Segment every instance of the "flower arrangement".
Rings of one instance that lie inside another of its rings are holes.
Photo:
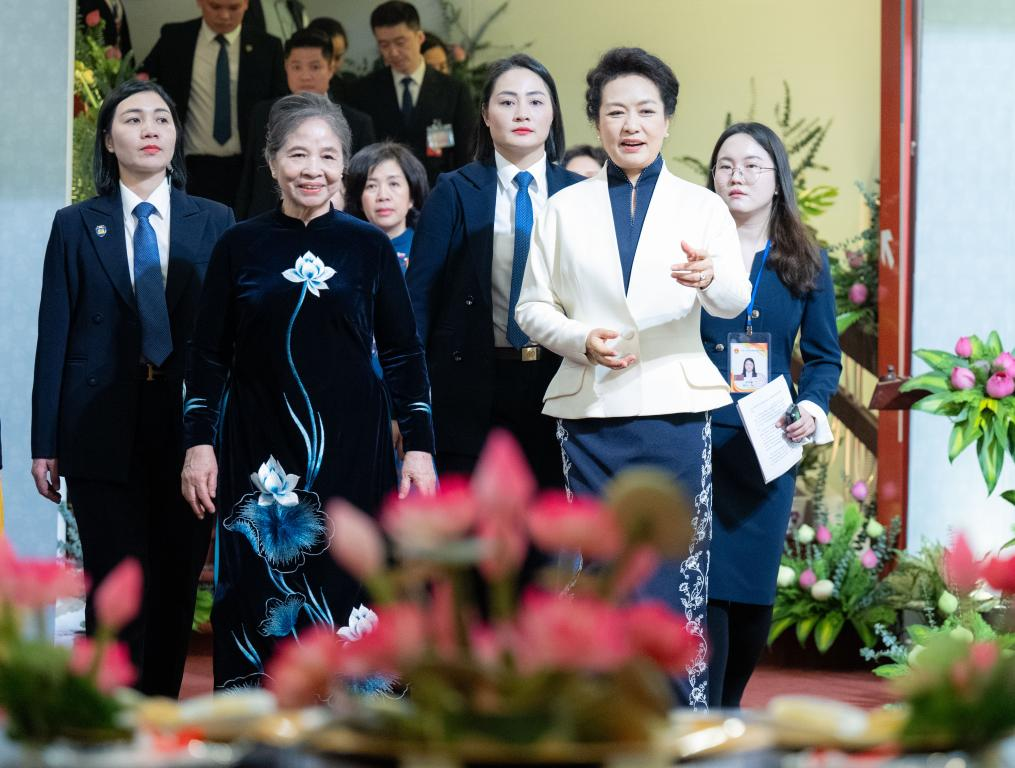
[[[6,712],[7,734],[13,739],[42,745],[57,738],[91,741],[126,737],[130,734],[118,723],[121,705],[112,693],[135,678],[126,647],[115,640],[115,634],[138,613],[141,595],[141,568],[135,560],[124,560],[95,591],[95,609],[100,628],[95,638],[77,638],[70,649],[52,644],[45,637],[44,611],[58,599],[83,595],[85,587],[82,574],[59,561],[17,558],[6,539],[0,536],[0,708]]]
[[[991,331],[984,342],[976,336],[964,336],[958,339],[953,353],[937,350],[917,349],[914,354],[930,366],[932,370],[902,383],[901,391],[925,391],[929,393],[914,404],[913,409],[950,418],[954,425],[947,445],[949,462],[975,443],[981,472],[990,495],[995,489],[1006,455],[1015,458],[1015,356],[1005,350],[997,331]],[[1001,494],[1002,498],[1015,505],[1015,488]]]
[[[118,85],[134,76],[135,71],[132,58],[124,59],[119,49],[114,46],[105,46],[103,36],[105,23],[97,10],[89,13],[84,17],[84,29],[79,24],[76,34],[74,72],[72,154],[72,181],[71,200],[76,203],[93,196],[95,192],[92,176],[92,166],[97,115],[105,96]]]
[[[795,627],[798,640],[802,646],[812,634],[818,651],[824,654],[832,645],[848,621],[853,627],[866,647],[876,643],[875,624],[893,624],[897,612],[883,603],[885,591],[882,573],[895,559],[894,543],[898,533],[899,521],[894,519],[887,530],[875,517],[875,504],[869,500],[866,484],[858,481],[851,489],[853,500],[844,509],[841,522],[831,524],[823,511],[819,511],[814,527],[805,523],[796,527],[787,543],[777,578],[777,592],[769,638],[769,644],[791,627]]]
[[[867,190],[862,183],[857,182],[857,186],[867,206],[870,217],[870,224],[861,234],[832,249],[842,253],[831,262],[837,310],[836,324],[839,335],[855,324],[868,333],[876,332],[878,313],[877,301],[878,295],[878,276],[880,253],[880,230],[879,221],[880,199],[876,191]]]
[[[700,656],[699,632],[659,602],[629,603],[629,595],[654,571],[661,558],[686,555],[691,533],[689,508],[677,486],[655,471],[638,471],[616,478],[603,503],[556,493],[535,494],[535,482],[515,442],[505,433],[493,434],[471,481],[446,477],[437,496],[388,500],[379,523],[345,502],[333,501],[329,512],[335,533],[331,547],[336,560],[367,586],[373,607],[359,606],[343,629],[321,628],[283,646],[267,669],[268,684],[284,707],[328,701],[360,729],[382,738],[448,746],[475,739],[526,746],[549,739],[572,743],[643,742],[665,719],[670,700],[669,675],[682,675]],[[530,543],[559,562],[547,566],[537,584],[519,588]],[[561,552],[580,553],[589,566],[576,577],[574,556],[558,557]]]

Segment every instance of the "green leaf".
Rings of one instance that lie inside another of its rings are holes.
[[[912,409],[934,414],[953,416],[957,416],[971,400],[977,399],[979,395],[966,391],[940,392],[931,394],[914,403]]]
[[[950,373],[953,368],[959,366],[964,367],[968,365],[968,361],[964,358],[958,357],[952,353],[938,350],[916,350],[914,354],[933,368],[939,371]]]
[[[935,631],[926,625],[913,624],[906,627],[906,631],[913,643],[917,645],[923,645],[931,634]]]
[[[900,391],[907,392],[917,390],[925,390],[932,393],[951,391],[949,374],[939,371],[934,371],[906,380],[900,387]]]
[[[872,671],[877,676],[890,679],[901,677],[909,673],[910,669],[906,664],[893,663],[879,666]]]
[[[773,621],[769,632],[768,641],[768,645],[770,645],[784,632],[795,623],[795,619],[791,617],[786,617]]]
[[[1001,498],[1005,500],[1014,505],[1015,505],[1015,489],[1011,489],[1006,491],[1001,494]],[[1013,539],[1007,543],[1001,548],[1005,548],[1015,543],[1015,539]]]
[[[981,433],[977,417],[971,416],[964,421],[959,422],[954,425],[949,442],[948,451],[948,456],[950,463],[979,437]]]
[[[1003,350],[1003,345],[999,336],[996,330],[992,330],[988,336],[986,343],[986,352],[988,357],[993,358],[1001,354]]]
[[[865,310],[851,310],[838,315],[837,314],[836,321],[837,334],[841,336],[847,329],[860,320],[863,315]]]
[[[822,618],[815,628],[814,633],[815,643],[820,653],[824,653],[829,649],[836,639],[841,631],[845,623],[845,617],[837,611],[833,611]]]
[[[805,646],[807,639],[820,617],[816,615],[805,618],[798,622],[796,628],[796,637],[801,646]]]
[[[865,648],[871,648],[877,644],[877,639],[871,627],[864,622],[853,619],[851,623],[859,636]]]
[[[979,461],[982,474],[988,489],[988,495],[992,493],[996,486],[1004,455],[1000,445],[993,439],[990,433],[986,433],[979,441],[978,449]]]

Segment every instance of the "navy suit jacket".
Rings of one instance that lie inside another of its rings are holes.
[[[282,45],[278,39],[261,31],[243,26],[239,35],[240,54],[236,101],[241,147],[246,147],[253,108],[259,101],[285,95],[288,91],[284,70]],[[159,39],[139,68],[164,87],[175,103],[181,123],[186,124],[193,71],[193,61],[202,20],[199,18],[184,22],[166,24],[162,27]]]
[[[32,403],[32,457],[57,458],[62,475],[120,482],[127,481],[138,402],[141,329],[126,257],[124,223],[119,190],[115,194],[95,197],[57,212],[45,256]],[[232,210],[218,203],[191,196],[174,188],[170,196],[170,247],[166,293],[174,349],[161,368],[172,384],[182,386],[187,342],[191,334],[206,268],[214,243],[233,222]],[[174,422],[182,424],[182,397],[174,405],[181,410]],[[182,446],[181,435],[166,435]]]
[[[815,287],[803,295],[795,295],[780,279],[769,262],[762,276],[754,308],[759,314],[752,322],[753,332],[768,332],[772,335],[769,359],[771,379],[782,375],[786,380],[791,393],[795,392],[791,374],[791,361],[794,344],[799,331],[801,353],[804,364],[795,401],[808,400],[818,405],[827,413],[832,395],[836,392],[842,367],[841,353],[835,319],[835,297],[827,254],[822,252],[822,269]],[[734,319],[726,320],[702,313],[701,320],[702,340],[706,351],[725,379],[729,383],[728,333],[744,333],[746,322],[746,310]],[[734,404],[713,412],[712,417],[715,423],[739,426],[741,422]],[[750,274],[752,289],[759,279],[761,256],[756,255]],[[745,393],[731,393],[735,402]]]
[[[406,278],[420,336],[426,350],[432,390],[432,404],[438,451],[477,454],[489,430],[493,394],[494,342],[491,281],[497,177],[495,164],[476,161],[440,178],[424,205],[415,230]],[[549,195],[585,178],[549,162],[546,170]]]

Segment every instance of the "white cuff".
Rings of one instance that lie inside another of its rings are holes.
[[[830,427],[827,415],[820,406],[813,402],[808,400],[801,400],[797,404],[802,410],[806,412],[814,418],[816,428],[815,432],[812,436],[815,443],[820,445],[829,443],[833,441],[834,437]]]

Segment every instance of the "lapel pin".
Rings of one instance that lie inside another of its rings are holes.
[[[253,45],[249,43],[245,45],[244,49],[246,53],[250,53],[253,49]]]
[[[95,227],[95,232],[98,237],[103,238],[107,233],[107,228],[105,224],[100,224]]]

